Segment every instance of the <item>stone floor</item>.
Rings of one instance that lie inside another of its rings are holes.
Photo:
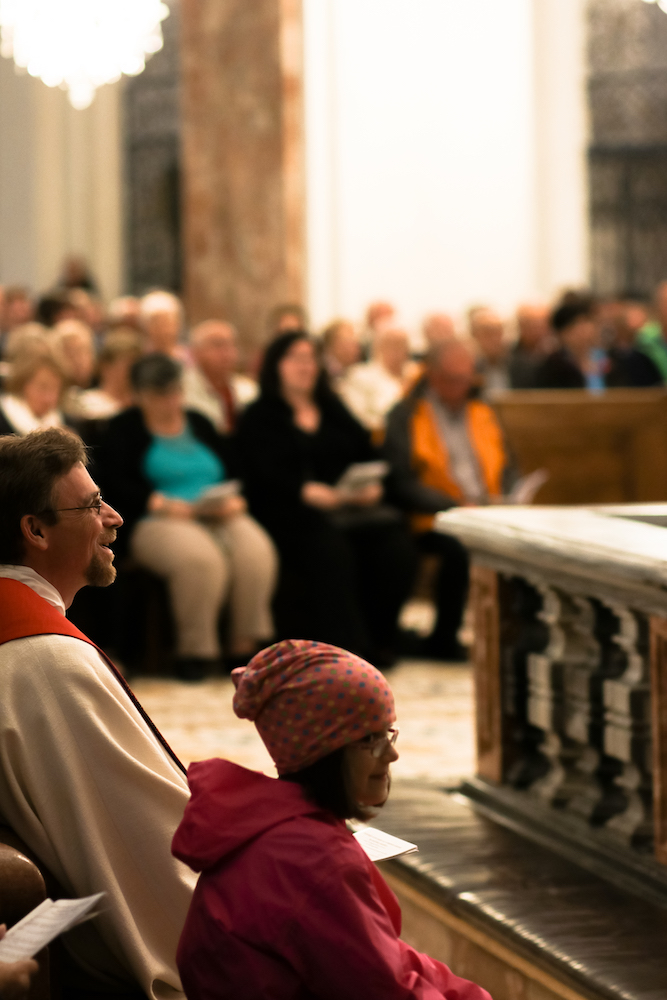
[[[473,701],[471,672],[468,666],[404,660],[387,674],[395,696],[400,734],[398,745],[401,757],[393,766],[393,777],[440,785],[452,784],[459,777],[473,773]],[[196,685],[188,685],[171,680],[136,678],[132,685],[138,697],[176,752],[185,763],[214,756],[221,756],[271,775],[275,773],[272,763],[253,725],[234,716],[232,705],[233,686],[229,679],[218,678]]]

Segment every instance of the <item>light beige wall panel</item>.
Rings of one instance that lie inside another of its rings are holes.
[[[122,93],[123,81],[115,85],[101,88],[91,109],[93,115],[91,142],[92,196],[91,203],[91,256],[105,296],[111,298],[123,293],[123,203],[122,180],[123,174]]]
[[[544,297],[551,297],[565,286],[585,285],[588,280],[588,185],[587,160],[588,124],[587,101],[586,0],[532,0],[534,79],[535,163],[536,287]]]
[[[48,87],[27,75],[17,76],[10,61],[0,58],[0,283],[23,283],[38,293],[52,286],[58,277],[64,257],[70,253],[83,254],[89,261],[106,299],[120,293],[123,269],[122,224],[122,138],[119,84],[101,88],[90,108],[79,112],[71,107],[64,91]]]

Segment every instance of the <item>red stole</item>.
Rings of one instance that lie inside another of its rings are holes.
[[[180,770],[186,773],[185,768],[138,701],[121,674],[104,652],[100,649],[62,614],[25,584],[9,578],[0,578],[0,644],[17,639],[49,634],[69,636],[87,643],[95,648],[169,757],[176,763]]]

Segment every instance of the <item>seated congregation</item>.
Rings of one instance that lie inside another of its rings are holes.
[[[27,293],[8,288],[0,314],[1,346],[0,433],[21,435],[50,426],[72,426],[89,446],[95,477],[127,522],[117,547],[120,575],[115,595],[82,595],[72,609],[73,618],[134,671],[164,669],[190,681],[241,664],[268,640],[302,635],[341,645],[386,668],[402,653],[455,661],[467,657],[458,637],[468,590],[468,556],[457,539],[434,530],[434,514],[451,506],[495,503],[508,493],[517,477],[494,400],[507,388],[604,388],[663,384],[666,367],[667,285],[658,286],[653,320],[641,302],[597,302],[586,292],[567,292],[551,311],[535,303],[517,309],[514,344],[500,316],[487,306],[470,309],[466,336],[445,313],[426,317],[420,345],[410,338],[389,302],[373,303],[360,327],[344,319],[332,322],[318,339],[307,332],[307,316],[299,305],[276,306],[261,337],[265,345],[244,357],[233,325],[213,318],[185,331],[183,304],[164,289],[113,301],[105,311],[89,288],[51,290],[33,306]],[[434,569],[435,626],[427,637],[401,630],[400,615],[426,557]],[[387,474],[352,490],[343,478],[350,467],[379,460],[387,462]]]
[[[493,399],[507,386],[573,388],[657,385],[667,376],[667,294],[659,288],[654,322],[637,302],[597,303],[580,294],[566,297],[553,312],[522,306],[513,347],[491,309],[472,309],[467,341],[443,313],[427,318],[421,350],[412,350],[389,305],[375,304],[360,334],[351,323],[333,323],[322,341],[309,335],[303,310],[291,305],[274,311],[264,350],[242,368],[236,332],[215,318],[184,334],[182,304],[167,291],[116,301],[104,316],[89,293],[45,295],[36,308],[3,312],[0,413],[0,814],[61,896],[106,892],[104,912],[63,939],[54,991],[71,1000],[188,997],[362,997],[489,1000],[489,993],[401,941],[399,903],[347,828],[346,819],[370,819],[387,800],[398,732],[391,690],[382,672],[405,650],[449,661],[466,658],[458,636],[468,588],[468,555],[458,540],[433,529],[437,511],[500,502],[517,478]],[[119,598],[129,578],[142,573],[165,584],[174,628],[173,671],[192,682],[217,669],[233,670],[235,713],[254,722],[278,769],[277,780],[216,759],[184,769],[108,656],[130,600]],[[419,642],[401,632],[399,621],[422,555],[437,556],[434,630]],[[93,594],[105,641],[80,628],[78,601]],[[347,485],[349,468],[382,460],[386,471],[360,487]],[[32,965],[1,974],[0,992],[25,989]]]

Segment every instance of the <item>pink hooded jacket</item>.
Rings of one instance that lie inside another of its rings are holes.
[[[176,958],[188,1000],[420,1000],[492,1000],[485,990],[453,974],[446,966],[419,953],[400,940],[400,910],[396,898],[342,821],[309,802],[297,784],[268,777],[223,760],[215,759],[190,765],[188,775],[192,796],[173,841],[173,854],[201,874],[180,941]]]

